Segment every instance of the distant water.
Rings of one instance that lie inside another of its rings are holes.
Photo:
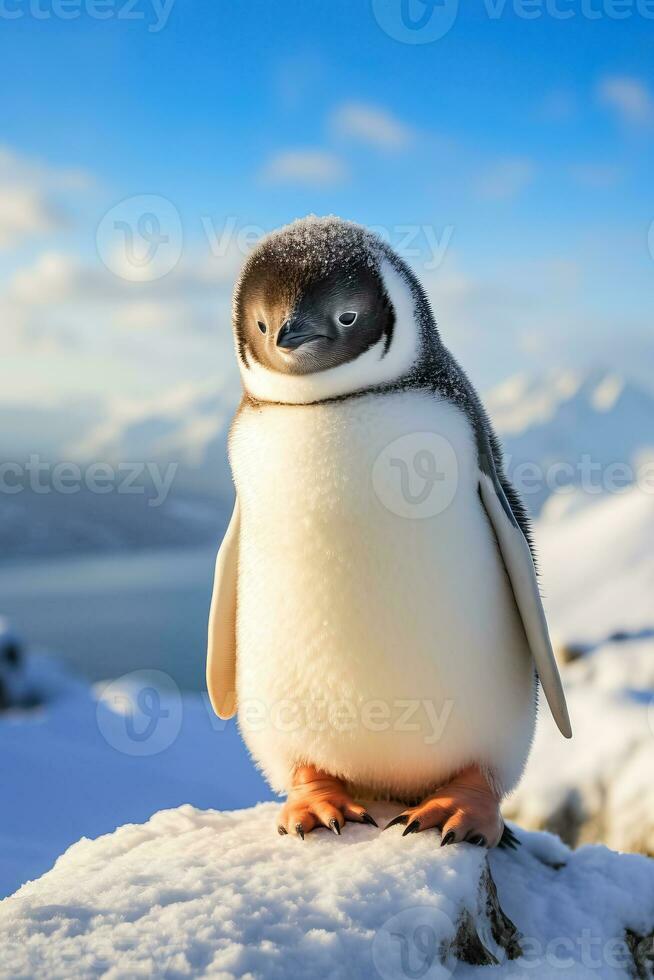
[[[207,620],[216,551],[204,548],[163,550],[89,557],[23,561],[0,564],[0,613],[8,617],[29,643],[61,655],[91,680],[100,680],[143,668],[166,671],[182,689],[203,689]]]

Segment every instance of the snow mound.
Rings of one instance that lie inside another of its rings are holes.
[[[600,839],[611,847],[654,855],[654,785],[650,776],[654,770],[654,631],[606,642],[581,653],[580,658],[561,667],[574,733],[573,743],[563,742],[547,710],[540,710],[535,741],[523,779],[503,808],[505,814],[531,829],[545,829],[558,834],[571,846]]]
[[[617,855],[603,847],[586,847],[573,853],[551,835],[519,833],[523,842],[519,850],[491,854],[467,844],[440,849],[436,832],[402,838],[399,826],[387,832],[349,824],[340,839],[325,831],[311,833],[304,842],[275,834],[279,805],[270,803],[228,814],[185,807],[158,813],[144,825],[129,825],[95,841],[80,840],[59,860],[53,870],[0,904],[1,977],[155,977],[383,978],[470,976],[510,976],[622,978],[632,973],[646,977],[654,918],[654,863],[638,855]],[[394,812],[386,803],[370,807],[380,823]]]

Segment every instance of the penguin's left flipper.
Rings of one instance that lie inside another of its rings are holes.
[[[567,738],[573,736],[564,693],[550,639],[538,585],[534,563],[528,542],[516,518],[492,463],[488,471],[480,473],[479,495],[494,532],[511,585],[537,672],[552,714],[562,734]]]
[[[239,502],[237,497],[231,519],[218,552],[215,568],[214,584],[208,626],[208,645],[206,669],[207,688],[213,708],[220,718],[227,719],[233,717],[237,710],[236,693],[236,627],[237,573],[240,527],[240,515]]]

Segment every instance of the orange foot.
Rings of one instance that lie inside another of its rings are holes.
[[[278,831],[282,835],[292,833],[303,839],[305,835],[319,825],[331,830],[339,836],[346,820],[377,826],[376,822],[363,806],[354,803],[347,793],[343,782],[311,766],[305,766],[296,770],[293,777],[293,784],[288,794],[287,802],[283,806]]]
[[[502,837],[504,826],[499,807],[501,797],[478,766],[470,766],[416,807],[408,808],[390,822],[385,829],[398,824],[406,825],[403,836],[431,828],[438,828],[441,833],[441,846],[464,841],[483,847],[492,847],[497,845]]]

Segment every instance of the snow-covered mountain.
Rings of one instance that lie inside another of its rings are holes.
[[[622,376],[598,369],[585,375],[567,371],[551,372],[534,379],[519,374],[488,393],[485,402],[506,448],[508,467],[524,493],[533,512],[538,513],[554,486],[589,483],[601,493],[607,480],[630,483],[629,473],[607,467],[620,462],[635,471],[641,457],[654,456],[654,395]],[[94,428],[84,440],[70,447],[74,458],[147,459],[180,464],[177,486],[200,492],[219,495],[231,486],[225,455],[227,430],[239,395],[237,379],[230,375],[227,381],[193,386],[185,385],[149,402],[109,406],[106,419]],[[536,464],[542,476],[524,468],[525,463]]]
[[[569,371],[550,372],[534,380],[522,374],[512,377],[488,394],[485,403],[505,447],[509,473],[520,488],[532,513],[538,514],[547,498],[560,487],[583,486],[589,496],[601,494],[617,485],[629,485],[644,460],[654,457],[654,394],[622,376],[607,370],[595,370],[584,375]]]
[[[140,401],[123,400],[90,407],[79,406],[70,414],[67,440],[65,416],[53,410],[56,432],[47,447],[48,458],[93,463],[148,463],[162,471],[175,467],[168,499],[176,505],[161,519],[162,512],[143,506],[143,498],[110,494],[101,497],[82,493],[63,499],[60,495],[0,495],[0,543],[6,556],[16,553],[16,542],[27,534],[32,542],[26,552],[72,550],[80,547],[123,547],[162,543],[214,541],[215,521],[204,521],[203,514],[216,503],[222,515],[228,511],[233,491],[226,455],[227,433],[240,394],[237,373],[228,369],[208,382],[184,385]],[[551,372],[533,380],[523,375],[511,378],[487,395],[485,402],[505,446],[509,473],[521,490],[531,513],[537,516],[552,493],[567,506],[594,500],[632,482],[644,460],[654,461],[654,394],[618,374],[600,370],[583,375],[567,371]],[[18,426],[16,412],[0,417],[0,457],[14,460],[24,458],[41,449],[35,434],[45,429],[46,412],[23,415]],[[576,487],[584,488],[583,500],[569,493]],[[192,521],[186,537],[184,514]],[[6,433],[4,419],[11,423]]]
[[[177,466],[176,489],[224,498],[232,498],[231,479],[226,457],[227,432],[240,394],[238,379],[230,373],[226,377],[194,385],[185,384],[148,400],[130,402],[125,400],[108,405],[105,418],[79,441],[69,444],[68,451],[72,458],[87,460],[153,461],[164,467],[172,462]]]
[[[80,398],[34,404],[28,400],[13,402],[0,402],[0,461],[23,461],[32,454],[38,454],[48,458],[63,459],[66,446],[80,441],[98,425],[106,415],[106,405],[101,398]]]
[[[0,416],[0,461],[10,465],[0,497],[0,554],[2,559],[69,553],[212,544],[221,536],[234,494],[225,450],[228,428],[238,397],[237,385],[215,383],[180,386],[156,398],[81,406],[27,410],[21,406]]]
[[[566,514],[558,504],[569,504],[570,498],[551,499],[534,528],[545,603],[554,633],[565,640],[599,641],[604,637],[620,631],[638,632],[654,626],[654,485],[630,487],[626,492],[588,499],[580,490],[573,498]]]

